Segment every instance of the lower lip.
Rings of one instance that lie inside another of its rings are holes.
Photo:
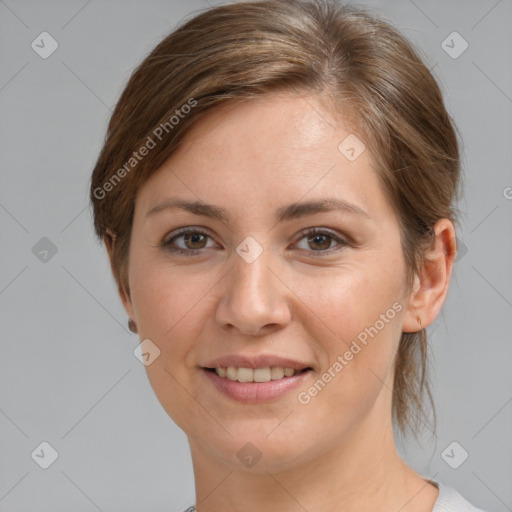
[[[227,378],[218,376],[216,373],[205,369],[201,369],[206,376],[221,393],[235,400],[246,403],[255,403],[266,402],[280,397],[300,385],[310,374],[311,370],[306,371],[293,376],[261,383],[253,382],[245,383],[231,380]]]

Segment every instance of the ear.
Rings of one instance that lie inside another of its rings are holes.
[[[129,318],[133,319],[133,307],[131,301],[130,295],[124,288],[121,283],[119,278],[118,273],[114,264],[114,254],[116,238],[111,234],[107,232],[104,236],[104,242],[106,247],[110,262],[111,270],[117,285],[119,295],[121,299],[123,305],[129,317]]]
[[[409,297],[409,302],[404,315],[402,328],[403,332],[415,332],[430,325],[436,318],[446,298],[448,292],[452,271],[457,249],[454,224],[448,219],[439,219],[434,226],[435,239],[426,256],[425,261],[419,270],[414,283],[413,290]],[[418,317],[421,321],[421,327],[418,322]]]

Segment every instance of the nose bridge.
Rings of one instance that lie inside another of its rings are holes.
[[[260,301],[268,300],[268,295],[272,288],[270,281],[271,273],[268,267],[272,264],[269,257],[269,251],[264,251],[257,255],[252,255],[254,258],[246,259],[239,254],[244,249],[241,247],[234,258],[234,273],[232,281],[233,289],[233,293],[254,295],[254,298]],[[252,247],[249,251],[253,252]]]
[[[218,321],[225,325],[231,325],[246,333],[257,334],[264,327],[270,325],[284,324],[289,318],[288,306],[283,295],[285,288],[271,269],[278,266],[273,262],[272,252],[264,248],[249,238],[240,244],[233,256],[233,267],[224,289],[224,295],[221,299],[218,309],[217,316]]]

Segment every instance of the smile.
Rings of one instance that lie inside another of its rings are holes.
[[[268,382],[272,380],[280,380],[286,377],[291,377],[309,369],[297,370],[290,367],[280,367],[280,366],[256,368],[236,367],[230,366],[228,367],[218,367],[209,371],[214,371],[219,376],[233,381],[244,382],[257,382],[259,383]]]
[[[269,367],[253,368],[228,366],[230,367],[203,368],[203,373],[221,394],[239,402],[250,403],[268,402],[279,398],[300,385],[313,372],[310,367],[299,370],[288,367]]]

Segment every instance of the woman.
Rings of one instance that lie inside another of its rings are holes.
[[[151,384],[164,409],[188,437],[194,468],[198,512],[227,510],[334,511],[388,510],[409,512],[476,511],[457,491],[416,473],[398,456],[393,431],[417,433],[429,414],[426,329],[438,315],[447,294],[456,250],[455,225],[460,166],[456,133],[435,80],[407,41],[392,27],[361,10],[333,3],[265,0],[220,6],[197,15],[164,39],[134,72],[112,115],[106,139],[92,176],[91,191],[96,235],[105,242],[130,328],[141,337],[141,355]]]

